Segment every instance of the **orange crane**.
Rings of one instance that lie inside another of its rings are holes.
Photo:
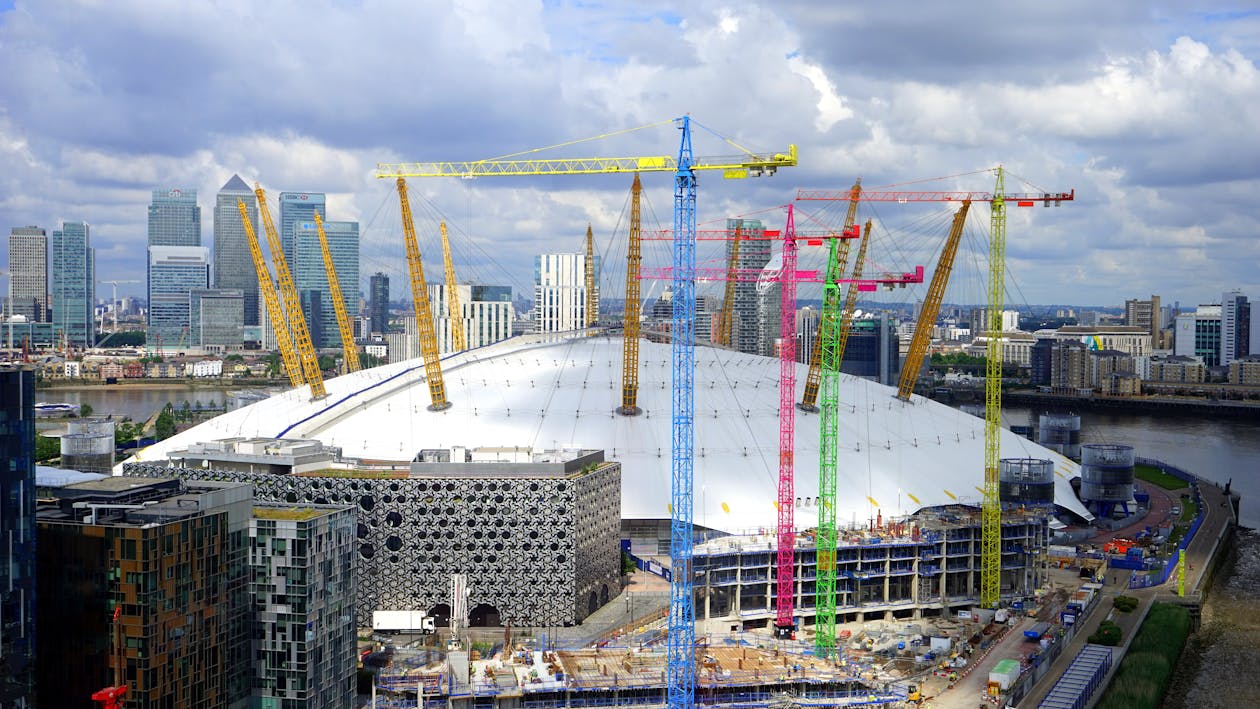
[[[318,211],[313,215],[320,244],[331,298],[343,347],[345,365],[347,373],[360,371],[360,360],[357,347],[355,343],[349,317],[346,309],[334,263],[321,216]]]
[[[951,229],[934,273],[915,328],[909,350],[901,372],[897,397],[903,401],[909,401],[919,374],[931,337],[931,333],[937,319],[947,283],[950,275],[965,221],[971,202],[966,200],[955,215]]]
[[[431,398],[430,411],[440,411],[450,408],[451,404],[446,397],[434,327],[421,255],[419,251],[405,178],[398,177],[396,183],[399,199],[415,314],[428,386]]]
[[[450,324],[453,352],[462,352],[467,348],[463,313],[459,297],[457,284],[450,247],[446,223],[440,222],[441,241],[444,260],[447,297],[448,317]]]
[[[258,280],[260,293],[264,300],[267,316],[271,323],[286,372],[292,387],[297,388],[304,384],[301,365],[292,343],[290,332],[280,305],[274,284],[259,245],[245,202],[238,198],[238,208]]]
[[[730,249],[727,271],[727,277],[721,311],[719,315],[718,336],[714,339],[723,346],[730,347],[733,333],[734,302],[737,279],[736,275],[743,229],[742,219],[736,227]]]
[[[269,248],[276,271],[291,333],[294,340],[304,379],[310,386],[312,399],[323,399],[327,395],[322,376],[292,277],[285,260],[282,246],[267,206],[263,189],[256,185],[255,191],[258,202],[258,209],[268,241]]]

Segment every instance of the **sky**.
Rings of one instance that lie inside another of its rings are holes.
[[[715,173],[699,173],[699,220],[710,225],[730,216],[755,214],[777,229],[798,188],[903,185],[902,189],[993,189],[992,166],[1004,165],[1007,191],[1075,191],[1076,199],[1058,209],[1012,210],[1007,233],[1008,303],[1112,306],[1154,294],[1183,305],[1219,302],[1223,290],[1239,289],[1260,300],[1260,130],[1260,11],[1251,3],[1177,1],[1130,3],[1085,1],[928,3],[565,1],[394,2],[338,0],[170,3],[136,0],[0,1],[0,225],[59,228],[62,220],[90,222],[100,279],[132,279],[143,273],[147,210],[153,188],[196,188],[203,211],[203,245],[212,244],[214,194],[235,172],[275,197],[280,190],[328,192],[328,218],[359,220],[363,231],[362,282],[376,269],[394,274],[393,297],[406,297],[400,219],[392,182],[374,177],[377,162],[485,159],[689,116],[705,127],[694,134],[697,156],[735,153],[718,135],[755,151],[778,152],[799,145],[799,165],[760,179],[726,181]],[[623,175],[411,180],[410,189],[429,279],[442,275],[436,221],[447,220],[460,279],[530,288],[535,253],[581,250],[590,223],[607,267],[601,281],[611,296],[624,289],[624,260],[629,182]],[[911,235],[952,206],[862,205],[884,234],[886,268],[928,264],[942,239]],[[667,124],[532,155],[544,157],[677,154],[678,130]],[[672,176],[645,173],[646,230],[671,226]],[[818,203],[796,203],[798,225],[836,219]],[[668,264],[662,241],[645,248],[645,263]],[[982,244],[989,212],[982,205],[971,216]],[[143,296],[143,285],[118,290]]]

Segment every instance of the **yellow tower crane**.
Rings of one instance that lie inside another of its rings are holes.
[[[632,186],[626,291],[623,339],[623,386],[622,405],[617,411],[623,415],[632,416],[642,412],[637,405],[639,337],[640,331],[640,305],[641,293],[639,280],[641,264],[641,179],[636,173]]]
[[[865,256],[870,240],[872,229],[872,223],[869,219],[865,224],[855,261],[851,277],[842,311],[835,358],[837,369],[841,366],[848,339],[852,329],[853,320],[859,289],[856,282],[862,278]]]
[[[445,282],[447,294],[448,317],[450,324],[453,351],[457,353],[467,349],[465,333],[463,312],[459,298],[456,279],[448,236],[447,225],[444,221],[440,223],[440,230],[445,272]]]
[[[951,272],[965,222],[971,204],[969,200],[964,202],[954,217],[950,232],[944,246],[928,290],[901,373],[897,397],[903,401],[909,401],[920,372]]]
[[[738,278],[738,260],[743,233],[742,220],[737,223],[731,246],[728,262],[727,275],[722,306],[719,316],[718,335],[719,344],[728,347],[732,347],[735,291]]]
[[[302,368],[292,342],[289,329],[279,302],[274,285],[257,239],[245,202],[238,198],[238,205],[259,284],[259,289],[264,301],[268,319],[272,324],[286,373],[293,387],[301,387],[305,382],[302,375]]]
[[[443,411],[452,405],[446,398],[445,388],[439,359],[439,355],[423,266],[417,240],[405,179],[400,176],[395,183],[399,197],[414,309],[431,401],[430,411]]]
[[[585,326],[589,328],[593,327],[597,320],[597,303],[595,295],[595,275],[593,237],[592,228],[589,222],[586,235],[585,280]]]
[[[821,380],[821,364],[824,318],[819,318],[819,327],[812,345],[808,372],[801,402],[797,406],[804,411],[817,411],[817,401]],[[842,233],[847,233],[855,224],[857,207],[861,190],[861,182],[860,177],[852,187]],[[843,275],[850,246],[850,239],[844,238],[834,245],[837,250],[837,266],[835,274],[827,274],[828,282],[835,282]],[[827,312],[829,306],[833,308],[837,305],[840,294],[839,288],[824,288],[823,312]],[[843,355],[843,347],[840,348],[837,361],[838,368]]]
[[[293,280],[284,257],[284,253],[265,200],[265,194],[262,188],[256,185],[255,191],[258,202],[259,212],[262,221],[277,274],[287,316],[288,324],[294,340],[304,379],[310,385],[312,398],[319,399],[326,397],[326,392],[314,349]]]
[[[346,373],[360,371],[360,360],[357,346],[354,340],[351,323],[346,309],[326,234],[320,213],[316,212],[314,218],[319,239],[331,298],[342,341]]]

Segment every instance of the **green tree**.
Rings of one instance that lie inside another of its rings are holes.
[[[322,371],[329,371],[334,369],[336,365],[336,361],[334,357],[330,355],[319,355],[317,360],[319,369]]]
[[[267,372],[269,377],[279,377],[281,368],[281,358],[279,354],[273,352],[265,356],[264,359],[267,365]]]
[[[94,410],[92,406],[85,403],[80,405],[80,416],[85,417],[91,416]]]
[[[191,410],[192,408],[190,403],[188,400],[184,400],[181,411],[181,420],[186,421],[190,421],[192,418]]]
[[[244,357],[242,355],[234,353],[235,354],[230,354],[224,357],[224,362],[234,362],[239,363],[244,361]]]
[[[379,366],[384,363],[381,358],[366,352],[360,352],[359,354],[361,370]]]
[[[176,429],[175,419],[172,412],[173,408],[168,402],[155,421],[155,436],[158,441],[171,437],[175,433]]]
[[[140,436],[142,427],[141,425],[132,421],[128,417],[115,423],[115,440],[117,446],[135,440]]]
[[[48,437],[37,435],[36,440],[35,461],[41,462],[60,457],[60,442],[58,438]]]

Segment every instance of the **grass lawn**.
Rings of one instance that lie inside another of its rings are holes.
[[[1189,633],[1191,623],[1188,610],[1179,606],[1157,603],[1153,607],[1138,632],[1105,693],[1098,704],[1098,709],[1157,709],[1161,706],[1173,671]]]
[[[1135,478],[1149,482],[1168,490],[1176,490],[1188,487],[1188,484],[1183,480],[1175,476],[1170,475],[1151,465],[1139,464],[1134,466]]]

